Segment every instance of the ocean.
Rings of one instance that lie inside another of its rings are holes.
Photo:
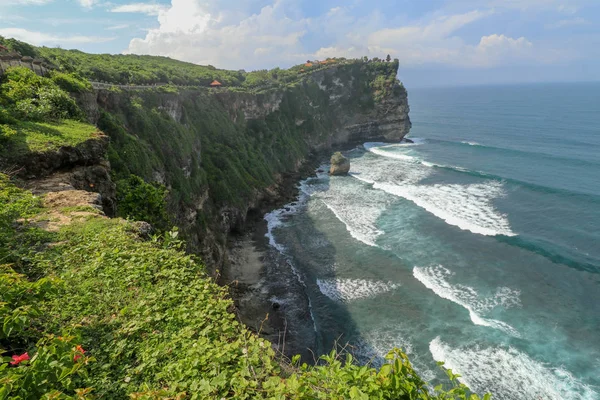
[[[330,350],[336,341],[352,350],[364,362],[381,363],[384,355],[395,346],[405,350],[419,373],[433,385],[446,382],[435,361],[443,361],[476,393],[492,392],[494,399],[600,399],[600,83],[587,84],[542,84],[409,90],[412,144],[367,143],[345,153],[351,160],[350,176],[330,178],[325,171],[300,183],[299,200],[267,215],[269,243],[279,252],[307,295],[311,318],[321,353]],[[281,304],[293,307],[282,293]]]

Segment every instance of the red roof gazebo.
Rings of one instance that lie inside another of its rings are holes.
[[[209,85],[212,87],[221,87],[222,85],[219,81],[215,80]]]
[[[2,51],[9,52],[10,50],[4,46],[2,45],[0,45],[0,51]]]

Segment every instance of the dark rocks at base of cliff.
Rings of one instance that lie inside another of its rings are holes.
[[[267,226],[263,216],[272,210],[280,208],[295,201],[298,195],[298,182],[312,175],[322,160],[322,155],[308,157],[298,168],[297,172],[282,175],[277,185],[273,187],[247,212],[245,217],[236,230],[229,233],[227,250],[218,283],[229,287],[240,320],[252,330],[269,340],[275,349],[289,357],[300,353],[304,362],[313,363],[313,352],[316,348],[317,339],[305,289],[294,274],[286,258],[270,245],[266,236]]]
[[[289,357],[300,353],[304,362],[312,362],[312,352],[316,347],[316,335],[305,290],[294,274],[287,259],[270,246],[265,236],[266,228],[265,224],[256,224],[253,231],[240,236],[228,247],[229,265],[221,281],[228,285],[241,321],[250,329],[270,341],[275,350]]]
[[[344,156],[343,156],[341,152],[335,152],[331,158],[330,163],[331,164],[330,171],[330,175],[347,175],[350,169],[350,160]]]

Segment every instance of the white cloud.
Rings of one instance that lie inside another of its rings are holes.
[[[4,28],[0,30],[0,36],[15,38],[35,45],[55,45],[97,43],[107,42],[116,39],[113,37],[107,37],[85,36],[78,35],[66,36],[57,36],[41,32],[31,31],[20,28]]]
[[[116,13],[140,13],[153,16],[156,16],[167,9],[164,5],[152,3],[134,3],[118,6],[113,8],[109,11]],[[89,0],[79,0],[82,1],[91,1]]]
[[[554,23],[550,24],[547,25],[548,28],[554,28],[556,29],[566,27],[575,26],[590,25],[589,21],[583,18],[579,17],[574,17],[576,18],[572,18],[560,20]]]
[[[159,28],[149,30],[145,38],[137,38],[132,40],[126,52],[140,54],[157,54],[203,64],[212,64],[220,67],[231,68],[273,66],[279,63],[287,64],[305,58],[300,40],[305,34],[308,21],[303,19],[295,20],[288,17],[281,1],[277,1],[272,5],[262,8],[259,13],[241,18],[234,22],[227,16],[211,13],[205,4],[197,0],[172,0],[172,6],[167,10],[161,11],[158,16]]]
[[[120,30],[124,29],[129,28],[129,25],[127,24],[123,24],[119,25],[116,25],[104,28],[106,29],[104,30]]]
[[[310,59],[339,56],[350,57],[384,57],[388,54],[398,58],[403,66],[439,64],[471,68],[528,63],[552,62],[558,53],[537,47],[524,37],[513,38],[500,33],[480,36],[475,42],[468,42],[461,37],[461,29],[496,14],[494,10],[475,10],[463,13],[446,15],[404,24],[393,22],[386,16],[375,11],[368,15],[356,16],[349,6],[334,7],[320,16],[310,18],[292,17],[296,10],[288,6],[294,2],[286,0],[274,0],[273,4],[252,15],[221,11],[225,7],[218,7],[219,0],[172,0],[171,7],[158,12],[157,19],[160,27],[148,31],[145,37],[132,39],[125,53],[165,55],[181,60],[233,69],[284,66]],[[322,48],[310,48],[310,42],[322,44]]]
[[[500,34],[494,34],[487,36],[483,36],[477,46],[473,48],[467,47],[462,56],[466,57],[464,61],[472,66],[495,66],[499,64],[507,58],[513,61],[518,60],[527,60],[535,56],[532,43],[523,37],[516,39]]]
[[[447,64],[469,67],[493,66],[503,61],[511,61],[517,56],[522,56],[521,47],[532,47],[531,43],[524,38],[514,39],[501,35],[495,35],[483,36],[477,45],[469,45],[455,33],[460,29],[474,22],[492,15],[492,11],[483,12],[475,10],[467,13],[440,17],[423,24],[411,25],[393,29],[384,29],[371,33],[367,39],[367,51],[365,55],[383,57],[387,54],[392,54],[399,57],[402,65]],[[350,48],[360,48],[356,43]],[[499,54],[507,58],[502,59]]]
[[[97,0],[78,0],[78,2],[82,7],[87,8],[92,8],[97,2]]]
[[[518,9],[523,11],[532,10],[548,10],[557,11],[568,14],[575,13],[583,4],[591,2],[588,0],[489,0],[487,4],[491,7],[506,8]]]
[[[47,4],[53,1],[54,0],[3,0],[1,5],[42,5]]]

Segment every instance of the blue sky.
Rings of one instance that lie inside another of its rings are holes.
[[[162,55],[196,63],[232,69],[253,69],[289,66],[306,60],[334,56],[357,57],[384,57],[388,54],[400,59],[400,77],[408,87],[449,85],[552,81],[600,81],[600,1],[592,0],[264,0],[0,0],[0,35],[17,38],[37,45],[58,46],[98,53],[129,53]]]

